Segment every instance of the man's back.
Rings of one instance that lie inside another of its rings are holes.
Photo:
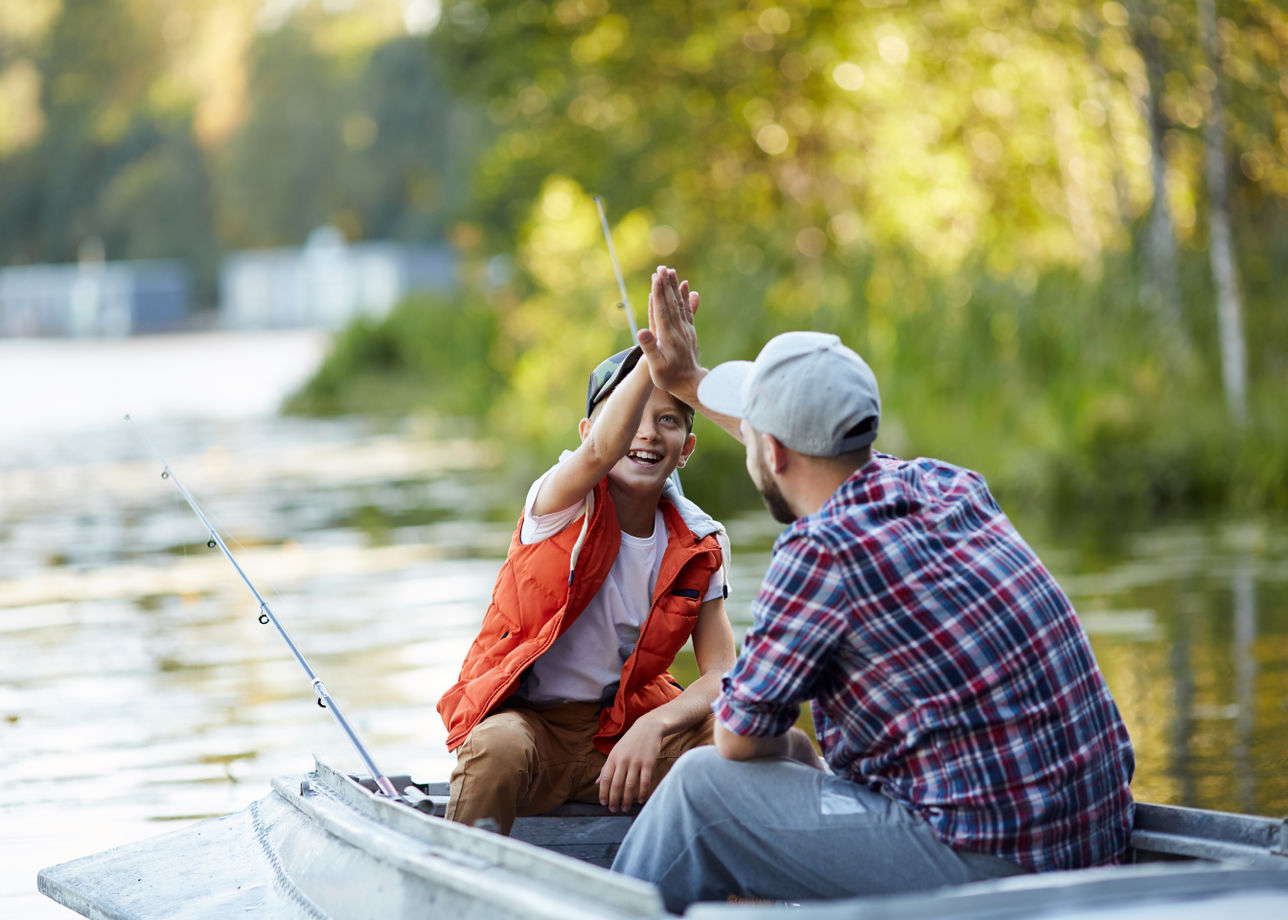
[[[981,476],[931,459],[907,462],[881,454],[847,480],[817,513],[798,520],[781,536],[755,608],[756,622],[732,681],[752,662],[780,685],[795,685],[801,699],[813,696],[817,737],[834,771],[880,791],[922,816],[945,843],[998,856],[1033,869],[1074,868],[1116,861],[1125,847],[1132,817],[1129,783],[1134,761],[1127,733],[1067,597],[993,501]]]

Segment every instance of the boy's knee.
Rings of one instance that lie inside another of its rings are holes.
[[[484,762],[517,770],[526,769],[533,752],[533,739],[527,723],[516,713],[506,711],[489,716],[476,726],[457,752],[458,762]]]

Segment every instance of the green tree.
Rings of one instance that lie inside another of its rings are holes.
[[[193,262],[199,294],[213,299],[215,241],[210,219],[210,192],[204,154],[192,141],[192,100],[157,90],[166,60],[161,4],[147,0],[113,0],[109,2],[64,2],[41,40],[24,48],[22,54],[34,63],[39,76],[42,129],[35,141],[10,153],[0,166],[11,180],[0,195],[0,261],[73,261],[87,238],[103,240],[108,258],[183,257]]]
[[[273,32],[261,35],[250,49],[248,95],[253,104],[246,119],[220,156],[219,194],[222,237],[236,246],[296,245],[321,223],[336,225],[350,239],[396,238],[415,240],[441,239],[453,208],[459,207],[466,184],[461,177],[462,163],[471,152],[475,132],[468,117],[444,91],[428,48],[422,39],[401,38],[338,53],[319,45],[325,33],[311,16],[298,15]]]
[[[615,297],[587,196],[605,195],[633,298],[642,305],[648,270],[660,260],[680,265],[704,294],[707,360],[749,355],[770,334],[792,326],[835,329],[868,355],[888,389],[887,446],[945,453],[1046,493],[1112,489],[1147,505],[1214,497],[1230,485],[1206,446],[1223,437],[1210,311],[1200,302],[1211,283],[1203,253],[1202,125],[1209,97],[1192,9],[1170,4],[1148,20],[1161,45],[1162,187],[1157,188],[1146,107],[1150,76],[1123,4],[941,0],[652,4],[627,7],[602,0],[493,4],[452,0],[434,43],[459,91],[479,100],[498,135],[476,170],[474,214],[489,253],[515,253],[514,303],[503,315],[501,354],[512,349],[516,384],[500,410],[507,421],[540,420],[550,405],[574,406],[582,382],[566,366],[590,366],[604,350]],[[1276,75],[1288,30],[1277,7],[1246,2],[1222,8],[1233,156],[1240,165],[1235,200],[1257,200],[1262,226],[1283,220],[1284,96]],[[1180,338],[1206,343],[1203,363],[1176,365],[1161,348],[1157,312],[1142,306],[1137,247],[1158,191],[1166,194],[1178,243],[1179,287],[1186,299]],[[1265,336],[1250,366],[1272,369],[1256,383],[1266,426],[1284,428],[1268,416],[1271,395],[1285,382],[1283,329],[1269,297],[1249,307]],[[1284,245],[1271,234],[1244,249],[1243,262],[1282,282]],[[1114,477],[1106,457],[1134,472]]]
[[[324,55],[314,47],[310,31],[294,19],[275,31],[260,36],[249,51],[248,96],[253,104],[244,124],[221,153],[219,178],[221,237],[234,247],[299,245],[312,229],[337,218],[335,179],[341,158],[342,83]]]
[[[73,260],[86,239],[102,240],[108,259],[176,257],[189,261],[203,302],[213,304],[219,255],[234,246],[299,245],[318,224],[334,223],[351,238],[439,239],[467,191],[466,171],[478,136],[477,122],[445,92],[424,38],[406,36],[396,0],[366,3],[338,15],[319,2],[299,5],[274,23],[259,0],[197,0],[179,5],[156,0],[39,0],[18,4],[10,1],[0,16],[0,227],[0,264]]]

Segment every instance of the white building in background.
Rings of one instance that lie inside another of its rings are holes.
[[[88,258],[76,263],[0,267],[0,337],[50,336],[55,337],[110,337],[182,328],[190,316],[190,281],[186,267],[178,260],[104,262],[101,258]]]
[[[456,258],[448,245],[421,246],[389,242],[346,243],[339,231],[326,227],[313,231],[304,247],[239,251],[228,254],[221,263],[217,325],[230,330],[258,330],[301,327],[335,329],[360,316],[383,318],[403,296],[419,291],[450,291],[456,285]],[[199,317],[192,303],[190,274],[182,260],[104,261],[101,243],[89,240],[76,263],[0,267],[0,337],[111,337],[209,326],[209,318]]]
[[[303,248],[238,251],[225,256],[220,271],[219,324],[224,328],[241,330],[304,327],[339,328],[358,316],[382,318],[408,293],[425,290],[448,291],[456,285],[456,259],[447,245],[418,246],[389,242],[347,243],[339,232],[329,226],[314,230]]]

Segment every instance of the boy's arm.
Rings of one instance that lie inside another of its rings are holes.
[[[587,419],[581,422],[582,442],[572,454],[554,469],[541,485],[532,507],[532,513],[539,515],[562,510],[579,503],[628,451],[640,424],[644,408],[653,390],[653,385],[646,359],[642,356],[636,365],[605,400],[593,425]]]
[[[696,725],[710,713],[710,706],[719,692],[723,675],[733,666],[736,656],[732,630],[721,598],[713,598],[702,605],[692,637],[695,656],[701,676],[672,700],[641,716],[615,745],[600,776],[600,801],[613,811],[630,808],[635,800],[644,801],[652,788],[652,772],[664,741],[667,737]]]

